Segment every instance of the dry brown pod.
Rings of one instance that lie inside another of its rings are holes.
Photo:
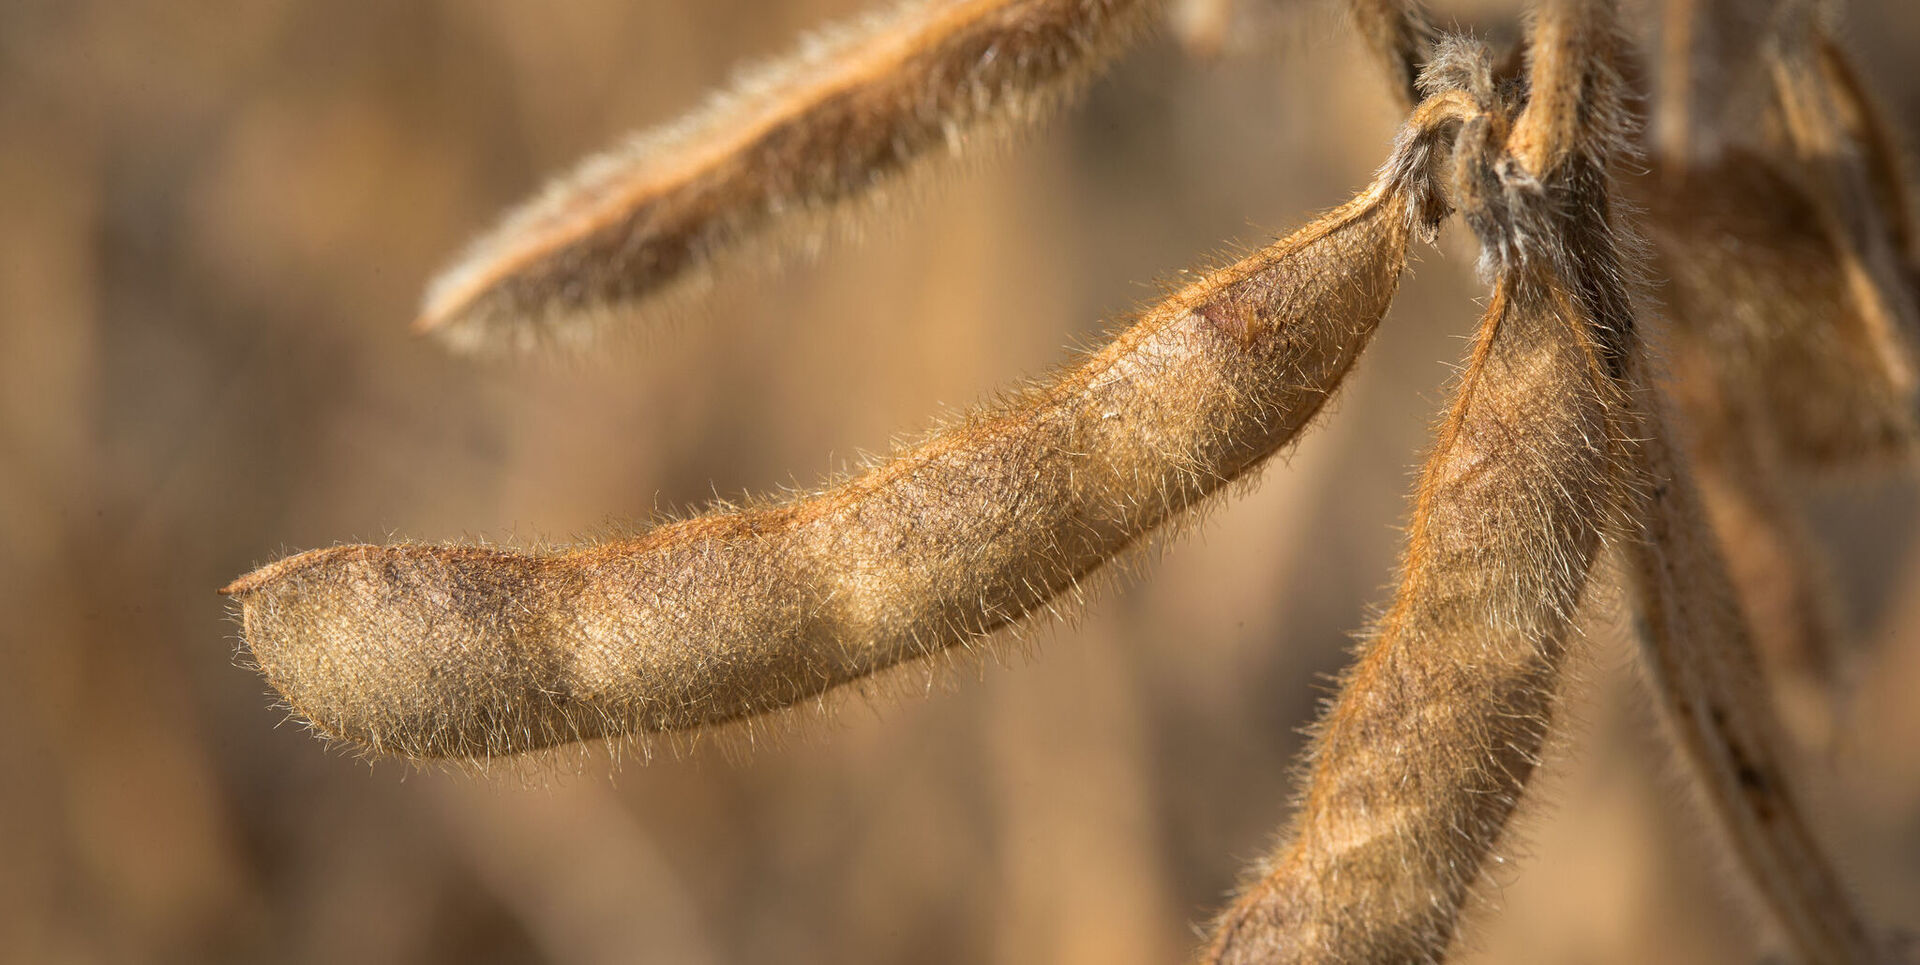
[[[1643,493],[1640,537],[1624,544],[1647,667],[1665,719],[1683,757],[1689,761],[1714,826],[1720,828],[1771,922],[1777,926],[1796,960],[1818,963],[1875,962],[1883,953],[1797,803],[1789,763],[1789,742],[1773,707],[1759,655],[1693,481],[1671,441],[1663,404],[1653,400],[1646,407],[1635,469]],[[1658,400],[1643,371],[1635,377],[1638,398]]]
[[[1803,534],[1793,468],[1809,448],[1794,441],[1821,440],[1833,445],[1826,457],[1903,451],[1913,430],[1902,394],[1885,379],[1853,376],[1879,366],[1868,347],[1841,334],[1867,330],[1852,314],[1853,294],[1812,199],[1762,154],[1729,149],[1713,167],[1684,177],[1642,182],[1645,225],[1672,328],[1668,345],[1675,399],[1685,413],[1683,438],[1703,488],[1704,507],[1732,564],[1744,609],[1754,621],[1777,688],[1795,700],[1795,732],[1806,742],[1821,743],[1829,731],[1841,678],[1841,627],[1822,583],[1825,564]]]
[[[1807,538],[1797,505],[1799,469],[1905,465],[1919,432],[1911,347],[1914,323],[1913,240],[1896,141],[1813,3],[1669,0],[1661,66],[1661,135],[1653,173],[1636,184],[1670,317],[1674,397],[1684,413],[1681,434],[1701,485],[1704,511],[1715,528],[1777,691],[1790,702],[1793,730],[1805,744],[1827,741],[1843,682],[1842,624],[1824,586],[1826,565]]]
[[[461,546],[346,546],[300,554],[259,569],[226,588],[240,604],[248,653],[295,712],[325,734],[389,755],[481,759],[590,738],[698,728],[776,710],[900,663],[987,635],[1079,591],[1082,580],[1162,526],[1182,519],[1293,439],[1330,399],[1388,308],[1412,237],[1437,221],[1433,141],[1457,120],[1460,99],[1443,97],[1411,123],[1393,159],[1362,195],[1300,231],[1173,294],[1088,358],[844,482],[792,501],[719,510],[626,539],[543,555]]]
[[[1910,217],[1894,139],[1839,48],[1831,42],[1818,5],[1794,0],[1749,5],[1671,0],[1664,66],[1663,129],[1686,133],[1662,139],[1656,173],[1644,186],[1642,199],[1665,276],[1671,277],[1680,337],[1708,340],[1723,380],[1748,381],[1767,408],[1765,430],[1777,434],[1783,454],[1796,464],[1825,467],[1905,462],[1920,435],[1920,396],[1912,342],[1920,326],[1913,285]]]
[[[1764,153],[1728,150],[1714,166],[1662,179],[1645,194],[1646,223],[1679,337],[1698,341],[1719,372],[1712,376],[1755,392],[1764,408],[1751,428],[1772,434],[1795,461],[1828,464],[1880,460],[1909,451],[1916,429],[1914,398],[1898,341],[1878,335],[1899,333],[1897,317],[1845,254],[1818,202]]]
[[[1439,91],[1416,109],[1385,169],[1361,196],[1284,240],[1174,292],[1101,349],[1026,390],[817,493],[716,511],[601,544],[531,554],[468,546],[344,546],[288,557],[232,583],[250,655],[295,712],[324,733],[376,754],[478,760],[585,739],[693,730],[787,708],[916,658],[991,642],[997,630],[1080,597],[1085,582],[1155,533],[1174,529],[1308,427],[1368,342],[1393,296],[1410,244],[1457,205],[1481,239],[1494,297],[1419,492],[1398,593],[1319,728],[1293,832],[1219,921],[1205,955],[1215,962],[1437,960],[1447,957],[1484,868],[1502,846],[1551,726],[1564,667],[1579,638],[1572,618],[1609,536],[1644,539],[1633,555],[1659,696],[1739,861],[1797,951],[1815,960],[1856,960],[1875,951],[1856,908],[1797,816],[1770,701],[1699,513],[1674,497],[1679,461],[1646,408],[1647,338],[1633,306],[1633,245],[1614,203],[1613,171],[1628,155],[1628,78],[1613,0],[1546,0],[1536,21],[1525,80],[1495,70],[1474,44],[1432,36],[1413,4],[1361,0],[1356,11],[1398,84]],[[679,286],[591,244],[555,260],[487,261],[531,300],[494,303],[487,322],[505,342],[539,341],[594,297],[601,306]],[[881,24],[822,70],[867,64],[856,89],[880,92],[927,78],[922,61],[874,51],[948,51],[948,40],[1011,29],[1002,12],[1118,10],[1040,0],[955,1]],[[1834,276],[1803,279],[1811,303],[1858,297],[1860,272],[1844,256],[1863,221],[1779,159],[1753,173],[1763,196],[1804,200],[1818,231],[1739,223],[1740,211],[1671,229],[1756,233],[1768,247],[1826,243]],[[715,230],[685,265],[738,247],[785,215],[766,193],[726,181],[695,220]],[[1053,96],[1106,48],[1090,40],[1047,72],[1006,75],[1007,88],[973,87],[979,108]],[[827,150],[764,158],[746,137],[678,143],[682,155],[804,179]],[[898,172],[870,153],[800,194],[833,209]],[[798,73],[786,90],[798,140],[833,145],[814,75]],[[1832,366],[1887,381],[1889,354],[1840,355]],[[958,125],[980,120],[957,100],[930,109]],[[1841,119],[1857,141],[1874,126],[1864,107]],[[1864,194],[1883,209],[1894,192],[1869,171]],[[875,110],[879,126],[919,123],[913,112]]]
[[[711,287],[716,270],[747,267],[817,243],[830,230],[846,231],[903,180],[947,158],[979,153],[1042,117],[1101,70],[1160,14],[1161,0],[901,0],[888,8],[818,32],[789,57],[749,70],[697,112],[594,157],[509,214],[436,278],[427,294],[416,326],[462,348],[485,351],[586,345],[614,321],[654,316]]]
[[[1803,748],[1832,748],[1847,690],[1848,635],[1825,561],[1799,505],[1800,495],[1775,433],[1765,426],[1766,405],[1752,383],[1721,380],[1724,360],[1710,357],[1711,347],[1682,333],[1668,339],[1662,351],[1672,376],[1663,384],[1686,419],[1669,424],[1677,446],[1687,453],[1704,518],[1716,540],[1787,728]]]
[[[1395,603],[1365,644],[1314,733],[1303,799],[1281,847],[1218,921],[1203,960],[1224,963],[1435,961],[1446,956],[1474,888],[1524,794],[1550,728],[1574,629],[1574,616],[1604,538],[1620,527],[1626,502],[1620,472],[1632,443],[1622,378],[1639,339],[1610,211],[1607,171],[1621,143],[1611,4],[1575,0],[1546,7],[1530,49],[1532,98],[1508,137],[1492,137],[1501,125],[1488,122],[1462,135],[1457,194],[1500,273],[1470,361],[1422,477]]]
[[[1837,109],[1836,120],[1847,142],[1856,146],[1877,214],[1883,219],[1883,227],[1895,254],[1910,273],[1920,266],[1920,235],[1913,222],[1914,213],[1900,138],[1860,76],[1846,51],[1829,35],[1819,37],[1818,57],[1820,68]]]
[[[1556,278],[1528,273],[1503,279],[1484,320],[1474,353],[1421,484],[1402,577],[1393,606],[1342,680],[1342,692],[1316,729],[1306,794],[1284,846],[1218,922],[1206,962],[1437,961],[1450,944],[1469,895],[1521,798],[1550,726],[1578,603],[1604,532],[1620,515],[1614,468],[1626,443],[1613,420],[1619,394],[1588,316]]]

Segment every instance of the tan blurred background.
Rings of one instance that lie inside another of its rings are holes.
[[[1042,367],[1229,241],[1255,242],[1345,198],[1382,158],[1395,112],[1336,15],[1293,10],[1237,34],[1251,50],[1209,67],[1156,40],[1017,154],[941,185],[908,219],[802,269],[727,291],[704,316],[588,363],[473,364],[406,334],[418,292],[437,263],[549,172],[633,127],[674,117],[744,59],[779,53],[806,27],[858,10],[861,0],[330,0],[7,0],[0,4],[0,828],[0,960],[24,962],[1173,962],[1285,817],[1298,733],[1390,576],[1411,473],[1476,310],[1469,251],[1458,237],[1427,251],[1334,417],[1249,493],[1110,590],[1074,626],[1038,630],[1003,664],[913,669],[823,721],[738,760],[708,745],[648,763],[582,754],[542,776],[421,773],[328,750],[274,710],[260,678],[235,664],[236,630],[214,588],[282,552],[362,538],[570,540],[722,495],[804,482]],[[1603,605],[1562,742],[1497,901],[1470,933],[1476,960],[1524,962],[1752,962],[1752,928],[1679,790]],[[1845,738],[1807,763],[1822,829],[1880,921],[1920,927],[1920,499],[1903,481],[1824,494],[1815,507],[1856,627],[1856,693]],[[1848,28],[1895,116],[1920,129],[1920,14],[1908,0],[1861,2]]]

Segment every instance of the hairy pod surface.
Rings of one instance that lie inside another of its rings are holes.
[[[762,66],[692,115],[590,160],[512,213],[431,283],[417,326],[463,348],[491,349],[583,344],[618,313],[640,313],[708,284],[721,263],[777,254],[853,214],[880,189],[928,162],[1036,120],[1106,66],[1157,14],[1161,0],[906,0],[885,11],[823,31],[785,60]]]
[[[1617,511],[1612,470],[1621,441],[1609,415],[1618,403],[1587,316],[1553,279],[1537,276],[1504,282],[1497,290],[1459,394],[1422,479],[1403,576],[1393,607],[1342,682],[1341,694],[1317,728],[1305,798],[1291,836],[1261,880],[1249,887],[1219,923],[1207,960],[1215,963],[1435,961],[1449,943],[1465,899],[1521,795],[1548,727],[1574,612],[1605,525]]]
[[[1645,661],[1668,728],[1695,775],[1707,809],[1725,835],[1770,919],[1778,925],[1794,960],[1826,965],[1883,961],[1862,917],[1801,813],[1786,770],[1784,733],[1773,709],[1758,656],[1690,475],[1671,443],[1662,407],[1656,405],[1642,418],[1644,443],[1637,451],[1635,469],[1642,491],[1640,539],[1627,542],[1628,569]],[[1656,398],[1651,389],[1642,389],[1642,398]]]
[[[1317,726],[1308,756],[1305,791],[1286,841],[1216,923],[1204,960],[1212,964],[1439,961],[1452,943],[1466,903],[1525,791],[1550,725],[1577,607],[1604,536],[1619,529],[1625,502],[1620,471],[1632,443],[1622,380],[1639,338],[1610,215],[1607,166],[1620,136],[1619,82],[1611,67],[1611,5],[1595,0],[1549,4],[1534,29],[1531,98],[1503,145],[1484,139],[1494,127],[1467,125],[1458,148],[1461,205],[1498,267],[1493,296],[1457,395],[1422,475],[1397,594]]]
[[[1422,211],[1434,198],[1429,128],[1413,126],[1375,184],[1352,201],[1282,241],[1178,291],[1085,361],[850,480],[806,498],[689,518],[631,538],[544,556],[458,546],[344,546],[297,555],[259,569],[226,588],[240,603],[247,647],[272,686],[317,730],[379,752],[416,757],[489,757],[593,737],[702,727],[783,707],[896,664],[980,637],[1041,607],[1160,525],[1182,515],[1291,441],[1323,407],[1374,331],[1395,292],[1412,233],[1432,230]],[[1442,106],[1420,116],[1433,126],[1450,123]]]

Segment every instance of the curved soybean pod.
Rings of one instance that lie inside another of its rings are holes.
[[[490,350],[588,344],[616,315],[649,315],[711,285],[716,271],[806,248],[831,227],[848,228],[892,187],[945,157],[971,154],[1038,120],[1096,76],[1150,26],[1163,0],[908,0],[815,33],[791,55],[743,73],[732,87],[678,121],[647,131],[585,162],[509,213],[432,282],[415,326],[461,348]]]
[[[1460,137],[1455,188],[1496,274],[1493,294],[1460,386],[1421,478],[1395,602],[1370,635],[1314,731],[1300,807],[1284,840],[1219,918],[1201,960],[1210,964],[1443,961],[1471,895],[1525,793],[1552,721],[1582,592],[1606,536],[1621,531],[1632,424],[1624,379],[1642,352],[1612,211],[1609,172],[1621,120],[1609,0],[1556,0],[1544,4],[1533,27],[1529,100],[1503,144],[1497,115],[1474,119]]]
[[[1510,279],[1497,287],[1466,375],[1423,476],[1398,594],[1316,731],[1303,804],[1287,842],[1218,922],[1203,960],[1210,963],[1439,961],[1450,943],[1467,896],[1524,792],[1550,725],[1577,605],[1606,528],[1617,523],[1620,389],[1602,366],[1590,319],[1556,279]]]
[[[326,735],[405,757],[487,757],[594,737],[701,727],[783,707],[888,667],[987,634],[1040,608],[1159,526],[1182,516],[1292,440],[1319,412],[1367,343],[1395,293],[1411,236],[1438,221],[1431,179],[1441,135],[1459,117],[1460,98],[1439,98],[1415,117],[1387,169],[1358,197],[1281,241],[1176,292],[1081,362],[840,484],[794,501],[712,512],[623,539],[541,556],[465,546],[357,545],[310,551],[260,568],[225,589],[238,600],[251,657],[294,710]]]

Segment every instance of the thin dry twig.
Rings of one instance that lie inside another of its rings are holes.
[[[646,313],[710,286],[716,269],[770,258],[818,241],[827,226],[846,227],[888,187],[944,155],[956,155],[1033,123],[1085,84],[1156,19],[1162,0],[902,0],[890,10],[821,31],[788,58],[753,70],[699,111],[586,162],[503,220],[433,282],[416,326],[464,348],[495,349],[584,344],[614,316]]]

